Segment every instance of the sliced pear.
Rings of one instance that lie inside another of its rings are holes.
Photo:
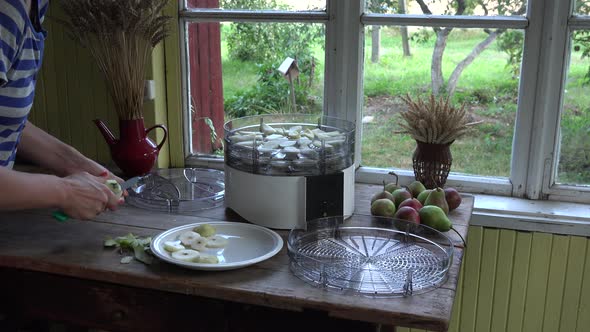
[[[199,263],[211,264],[215,264],[219,263],[219,261],[218,257],[213,255],[203,254],[204,255],[199,255],[195,260],[194,262]]]
[[[181,243],[180,241],[168,241],[164,243],[164,249],[169,252],[174,252],[185,249],[185,248]]]
[[[200,255],[198,251],[190,249],[184,249],[172,253],[171,256],[175,259],[186,262],[194,262],[199,256]]]
[[[210,237],[216,234],[216,230],[212,225],[208,224],[202,224],[193,229],[193,231],[198,233],[200,236],[205,237]]]
[[[190,244],[190,246],[191,248],[197,250],[197,251],[201,251],[206,250],[206,247],[208,243],[208,240],[204,237],[200,237],[196,239]]]
[[[192,231],[188,231],[181,234],[180,233],[179,239],[183,245],[188,246],[196,239],[200,238],[201,236],[200,234]]]
[[[228,242],[228,240],[227,239],[223,237],[218,235],[214,235],[214,236],[207,238],[207,245],[205,245],[209,248],[222,248],[226,246]]]

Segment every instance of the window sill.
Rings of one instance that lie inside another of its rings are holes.
[[[476,194],[473,213],[470,225],[525,231],[530,231],[590,237],[590,205],[577,203],[550,201],[543,201],[488,195]]]

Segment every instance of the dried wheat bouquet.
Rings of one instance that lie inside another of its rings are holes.
[[[144,92],[145,70],[149,62],[153,48],[166,36],[169,17],[163,15],[162,10],[169,0],[59,0],[69,20],[60,20],[68,29],[72,37],[83,46],[88,48],[106,79],[109,92],[112,97],[119,119],[126,120],[142,118]]]
[[[449,98],[438,97],[438,99],[432,94],[428,100],[419,99],[414,100],[408,95],[405,96],[400,98],[407,104],[409,109],[400,113],[403,120],[399,125],[403,130],[396,132],[401,133],[408,134],[418,141],[426,143],[443,144],[447,144],[452,142],[466,133],[472,126],[482,122],[471,122],[463,104],[459,109],[449,104]]]

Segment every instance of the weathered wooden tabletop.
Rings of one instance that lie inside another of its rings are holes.
[[[157,294],[179,294],[243,304],[283,309],[297,312],[310,310],[323,312],[332,317],[396,326],[414,327],[435,330],[446,330],[449,324],[463,252],[463,244],[456,234],[448,233],[456,245],[454,257],[448,280],[439,288],[429,292],[404,298],[379,298],[349,295],[318,289],[303,282],[290,272],[286,245],[274,258],[243,269],[220,272],[206,272],[185,269],[156,260],[153,264],[147,265],[134,261],[129,264],[121,264],[119,254],[108,248],[103,248],[103,239],[132,233],[143,236],[154,236],[166,229],[190,223],[215,220],[241,221],[240,217],[223,207],[202,211],[192,216],[162,214],[125,206],[116,211],[102,214],[91,221],[70,220],[61,224],[52,218],[50,211],[41,210],[13,212],[2,212],[0,216],[0,271],[31,271],[71,278],[75,278],[78,282],[89,282],[117,286],[126,286],[153,291]],[[473,196],[465,195],[461,206],[449,214],[456,228],[465,238],[473,204]],[[356,184],[356,214],[369,214],[369,200],[372,194],[379,190],[380,186]],[[286,242],[287,231],[278,231]]]

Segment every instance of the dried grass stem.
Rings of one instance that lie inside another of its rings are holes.
[[[469,122],[469,116],[463,104],[459,109],[451,105],[448,98],[441,97],[437,99],[433,94],[426,101],[422,99],[413,100],[409,95],[400,97],[408,105],[408,110],[400,113],[403,121],[399,126],[403,129],[396,133],[401,133],[408,134],[416,140],[426,143],[441,144],[449,144],[466,133],[471,126],[481,123],[483,121],[473,122]]]
[[[72,37],[83,46],[88,48],[98,65],[107,82],[108,90],[113,100],[119,119],[128,120],[141,118],[143,114],[143,108],[145,73],[153,48],[166,36],[169,17],[163,15],[162,11],[168,0],[59,0],[69,20],[60,20],[67,28]]]

